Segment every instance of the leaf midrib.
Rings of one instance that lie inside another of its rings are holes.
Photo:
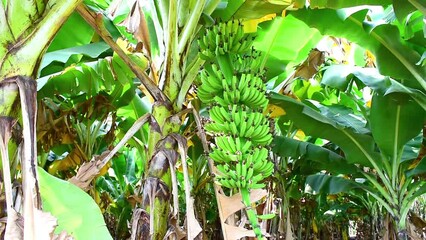
[[[381,37],[376,33],[375,34],[374,28],[369,34],[380,43],[394,55],[409,71],[424,89],[425,91],[426,89],[426,81],[424,81],[421,75],[400,52],[391,47],[391,45],[389,44]],[[361,21],[359,21],[355,18],[351,16],[350,15],[347,19],[351,20],[354,23],[364,29]]]
[[[395,194],[390,184],[389,180],[385,176],[381,169],[379,167],[374,159],[365,149],[353,136],[349,134],[346,130],[342,129],[341,131],[355,144],[358,149],[362,152],[372,165],[373,167],[377,172],[380,178],[388,190],[389,191],[393,194],[391,195],[395,195]]]

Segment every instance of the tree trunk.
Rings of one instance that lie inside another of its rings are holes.
[[[8,223],[6,234],[6,239],[11,236],[20,236],[25,239],[34,239],[35,237],[48,236],[41,232],[38,225],[43,223],[39,214],[41,207],[40,194],[38,190],[37,169],[37,159],[35,131],[36,108],[36,97],[37,91],[35,78],[42,55],[48,47],[56,33],[81,0],[64,1],[60,0],[47,2],[43,0],[21,1],[0,1],[0,45],[3,46],[0,51],[0,90],[1,94],[0,101],[0,119],[13,119],[15,128],[21,124],[24,132],[8,136],[7,131],[2,131],[1,139],[5,140],[12,136],[12,141],[2,141],[9,146],[2,146],[3,149],[16,149],[20,138],[24,140],[21,158],[21,170],[23,193],[23,203],[11,202],[10,197],[6,201],[8,208]],[[7,181],[12,181],[16,178],[14,170],[11,175],[7,164],[3,164],[3,176],[7,176]],[[11,161],[3,150],[2,158],[3,163]],[[23,212],[23,226],[21,226],[22,219],[19,212]],[[20,211],[16,212],[15,207],[20,207]],[[7,194],[11,194],[9,187]]]

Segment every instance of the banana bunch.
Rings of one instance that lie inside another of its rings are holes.
[[[233,20],[225,23],[220,23],[206,30],[199,39],[200,53],[201,58],[209,61],[199,73],[200,80],[196,95],[202,102],[209,105],[208,110],[210,118],[204,126],[208,133],[212,135],[214,139],[209,157],[214,160],[217,169],[216,182],[226,188],[239,190],[246,208],[247,217],[258,239],[265,239],[261,231],[258,220],[266,217],[257,215],[251,207],[250,194],[251,189],[258,189],[266,187],[263,181],[274,172],[274,164],[268,159],[269,153],[267,146],[271,143],[273,134],[270,127],[270,120],[264,113],[268,103],[266,88],[260,68],[261,64],[260,53],[252,49],[253,34],[244,34],[241,20]]]
[[[250,49],[252,50],[248,52],[248,53],[236,55],[235,54],[233,58],[234,68],[237,72],[246,73],[256,74],[257,76],[261,76],[265,73],[264,70],[261,70],[260,67],[262,63],[261,52],[257,51],[253,48]]]
[[[237,139],[245,139],[249,142],[256,145],[263,146],[269,145],[272,140],[272,133],[270,132],[269,121],[262,112],[257,112],[252,110],[248,107],[243,105],[237,108],[238,105],[233,105],[231,111],[226,111],[225,108],[218,106],[213,106],[209,111],[212,121],[205,125],[205,130],[212,132],[232,136]],[[234,149],[237,146],[231,145]]]
[[[262,109],[266,107],[268,102],[266,95],[266,87],[261,78],[252,74],[242,74],[239,76],[235,75],[230,79],[226,79],[223,75],[219,75],[219,73],[210,74],[209,70],[203,69],[200,74],[201,80],[201,85],[197,90],[197,95],[201,101],[207,104],[216,103],[224,107],[231,105],[237,104],[249,106],[255,109]],[[217,65],[212,64],[212,69],[218,69]]]
[[[200,55],[202,59],[206,60],[213,59],[219,54],[223,55],[229,53],[233,53],[237,54],[245,52],[251,48],[254,38],[254,34],[245,34],[243,26],[241,20],[232,20],[225,23],[219,23],[207,28],[198,41],[200,48]]]

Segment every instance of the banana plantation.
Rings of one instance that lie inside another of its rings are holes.
[[[254,239],[313,240],[326,239],[409,240],[426,239],[426,2],[422,0],[262,0],[0,0],[0,240],[109,240]]]

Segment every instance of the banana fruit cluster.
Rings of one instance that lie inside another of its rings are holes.
[[[229,53],[233,53],[237,54],[245,52],[251,48],[254,38],[254,34],[248,34],[244,33],[244,29],[241,20],[232,20],[225,23],[219,23],[211,27],[206,28],[205,31],[200,38],[198,42],[200,49],[200,57],[205,60],[213,59],[216,56],[220,54],[223,55]]]
[[[246,73],[257,74],[258,76],[262,76],[265,74],[264,69],[260,70],[260,67],[262,63],[261,52],[257,51],[253,48],[251,48],[251,50],[246,53],[242,54],[236,54],[233,59],[234,67],[235,71],[242,73]]]
[[[260,77],[250,73],[246,74],[240,74],[240,76],[234,75],[231,79],[227,79],[219,72],[210,73],[206,68],[201,71],[201,86],[197,91],[197,95],[202,102],[210,104],[213,103],[217,103],[222,106],[226,107],[231,104],[238,105],[242,105],[254,107],[257,109],[262,109],[266,107],[268,102],[266,95],[266,87],[263,81]],[[212,64],[212,71],[217,71],[218,67],[216,64]]]
[[[204,127],[214,138],[214,143],[209,157],[214,160],[218,172],[215,179],[218,184],[226,188],[239,190],[246,208],[247,216],[258,239],[265,239],[258,224],[258,219],[263,219],[251,208],[250,190],[264,188],[263,181],[274,172],[274,164],[268,159],[269,153],[267,147],[272,142],[271,121],[264,113],[268,103],[266,88],[263,78],[263,70],[260,70],[261,61],[259,52],[255,51],[251,46],[255,35],[244,33],[241,20],[233,20],[215,25],[207,29],[198,40],[201,58],[208,61],[200,72],[197,91],[198,98],[204,103],[209,105],[208,110],[210,118]]]

